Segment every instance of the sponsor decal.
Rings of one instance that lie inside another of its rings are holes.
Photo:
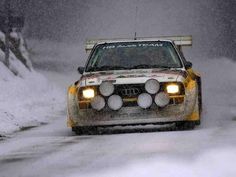
[[[121,75],[116,77],[117,78],[130,78],[143,77],[149,77],[145,75]]]
[[[140,111],[140,112],[122,113],[117,114],[115,119],[122,119],[120,120],[129,118],[131,117],[134,118],[144,118],[142,117],[148,118],[152,118],[154,114],[155,115],[156,115],[158,114],[154,111]]]
[[[173,74],[177,75],[180,74],[181,71],[176,71],[168,70],[162,71],[158,69],[154,69],[153,68],[152,73],[165,74]]]
[[[138,71],[124,71],[118,72],[114,72],[114,74],[123,75],[128,74],[132,75],[130,74],[143,74],[151,72],[147,70],[140,70]]]
[[[104,50],[112,49],[117,48],[137,48],[152,47],[163,47],[163,43],[158,43],[154,42],[156,43],[147,43],[131,44],[127,44],[111,45],[107,45],[102,48]]]
[[[107,79],[103,79],[102,82],[108,81],[114,83],[116,83],[116,80],[114,79],[109,79],[111,80]]]
[[[108,76],[110,77],[105,78],[105,80],[115,80],[116,78],[114,75],[112,76]]]
[[[122,75],[118,76],[116,77],[118,78],[126,78],[126,76]]]
[[[110,75],[114,74],[114,72],[110,72],[102,71],[98,73],[101,75]]]
[[[159,76],[161,75],[152,75],[148,76],[152,78],[153,77],[163,77],[163,75]]]

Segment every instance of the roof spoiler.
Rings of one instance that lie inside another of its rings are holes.
[[[145,41],[151,41],[166,40],[170,40],[174,42],[178,47],[179,48],[181,48],[183,46],[192,46],[192,36],[190,35],[186,36],[169,36],[151,37],[137,37],[136,39],[126,38],[122,38],[104,39],[92,39],[86,40],[86,42],[85,49],[88,54],[91,51],[95,44],[100,43],[120,42],[124,42]]]

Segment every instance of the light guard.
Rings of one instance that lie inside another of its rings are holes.
[[[122,98],[118,95],[113,95],[108,98],[108,102],[107,103],[109,108],[116,111],[117,110],[118,110],[122,107],[123,103]]]
[[[161,92],[156,95],[154,100],[157,106],[162,107],[164,107],[169,104],[170,100],[169,95],[168,94],[164,92]]]
[[[91,103],[91,107],[96,110],[98,111],[102,110],[105,106],[105,99],[101,96],[97,95],[99,96],[95,96],[92,100]]]
[[[149,108],[152,104],[153,100],[152,102],[152,98],[151,95],[150,95],[146,93],[143,93],[139,95],[138,98],[137,103],[141,108],[145,109]]]
[[[152,79],[148,80],[145,84],[145,89],[148,93],[153,94],[155,94],[159,91],[160,87],[160,83],[156,80],[155,79]]]
[[[110,82],[105,81],[107,82],[102,82],[100,86],[99,85],[99,90],[101,94],[101,95],[106,96],[110,96],[114,91],[114,85]]]

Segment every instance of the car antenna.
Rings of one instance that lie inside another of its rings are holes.
[[[138,8],[136,4],[135,18],[135,31],[134,40],[137,40],[137,31],[136,33],[137,29],[136,31],[137,25],[137,16]]]

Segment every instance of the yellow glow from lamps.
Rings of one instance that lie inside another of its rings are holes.
[[[94,89],[88,88],[86,89],[85,89],[82,91],[83,95],[84,98],[89,99],[94,97],[95,95]]]
[[[175,84],[171,84],[167,85],[166,89],[167,87],[167,93],[172,94],[180,93],[179,92],[179,85]]]

